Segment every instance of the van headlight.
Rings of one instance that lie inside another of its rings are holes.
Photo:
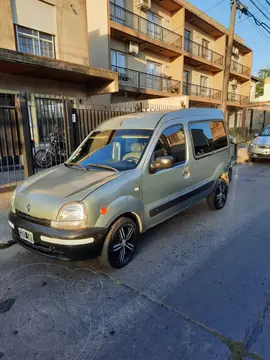
[[[15,206],[16,189],[15,189],[12,194],[11,199],[11,212],[15,214],[16,211]]]
[[[57,220],[51,222],[51,226],[55,228],[68,230],[85,228],[88,226],[87,211],[85,206],[83,203],[77,202],[79,203],[70,203],[63,206],[59,211],[57,216]]]
[[[251,142],[250,146],[252,147],[250,148],[256,148],[258,146],[252,142]]]

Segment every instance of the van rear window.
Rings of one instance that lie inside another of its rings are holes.
[[[223,121],[202,121],[200,122],[192,122],[190,128],[193,141],[194,151],[196,157],[205,155],[217,150],[228,147],[227,137]]]

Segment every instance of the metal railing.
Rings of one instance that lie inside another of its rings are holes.
[[[183,85],[182,89],[183,95],[188,95],[192,96],[205,97],[212,99],[220,100],[221,98],[221,90],[219,90],[211,88],[193,84],[187,83],[183,83]]]
[[[187,38],[184,38],[184,49],[185,51],[197,56],[201,57],[209,61],[214,62],[222,66],[224,63],[224,56],[210,49],[205,47],[200,44],[193,41]]]
[[[243,104],[243,103],[247,103],[249,98],[247,97],[249,96],[245,96],[238,94],[230,92],[228,92],[228,96],[227,101],[230,102],[235,102]]]
[[[182,44],[182,36],[179,34],[163,27],[136,14],[111,2],[110,3],[110,19],[118,23],[128,27],[144,34],[145,34],[154,39],[181,48]]]
[[[233,60],[231,62],[231,71],[232,71],[249,76],[250,74],[250,68],[248,68],[248,67],[237,62]]]
[[[174,80],[164,76],[159,76],[142,72],[121,67],[117,66],[112,66],[112,71],[115,71],[119,73],[119,83],[126,86],[130,86],[138,88],[150,89],[163,92],[178,94],[180,94],[180,81]]]

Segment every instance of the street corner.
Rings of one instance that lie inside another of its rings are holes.
[[[21,266],[5,274],[0,281],[0,323],[5,323],[5,327],[0,329],[0,349],[7,358],[11,360],[24,357],[33,360],[37,355],[41,358],[52,359],[59,359],[68,358],[72,360],[77,358],[85,352],[90,360],[95,355],[102,343],[104,322],[101,300],[103,284],[98,275],[93,271],[87,268],[82,268],[73,270],[59,264],[43,262]],[[34,260],[33,256],[30,261]]]
[[[15,244],[15,242],[12,237],[12,232],[10,227],[8,223],[8,216],[7,212],[4,212],[0,211],[0,250],[11,246]]]

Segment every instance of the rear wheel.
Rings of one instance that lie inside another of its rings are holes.
[[[122,217],[115,222],[112,226],[110,230],[105,239],[100,258],[100,262],[107,267],[121,268],[128,264],[132,259],[137,247],[137,241],[139,232],[136,223],[131,219],[126,217]]]
[[[210,194],[207,198],[207,203],[210,209],[214,210],[218,210],[222,209],[225,205],[227,198],[228,190],[228,186],[225,180],[220,178],[221,179],[218,179],[215,189],[212,194]]]

